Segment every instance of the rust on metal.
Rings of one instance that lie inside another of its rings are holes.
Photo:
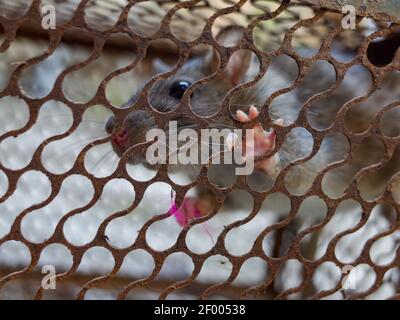
[[[399,23],[400,21],[400,5],[399,1],[395,0],[350,0],[352,1],[344,0],[300,0],[302,2],[313,5],[319,8],[324,8],[338,12],[342,12],[342,8],[347,5],[354,6],[357,14],[361,16],[365,16],[373,18],[378,20],[390,22]]]

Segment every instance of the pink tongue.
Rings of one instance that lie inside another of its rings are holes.
[[[186,226],[190,221],[191,220],[201,217],[201,213],[200,212],[196,207],[196,201],[198,200],[191,198],[185,198],[183,201],[182,205],[178,208],[176,202],[173,202],[170,209],[169,210],[170,215],[174,215],[176,219],[181,226]]]
[[[197,200],[193,198],[185,198],[180,208],[178,208],[175,201],[173,201],[169,210],[169,215],[174,215],[177,221],[180,225],[184,227],[188,225],[191,219],[199,218],[202,216],[201,212],[197,209],[195,204]],[[203,225],[204,230],[210,238],[213,244],[215,244],[214,240],[205,223]]]

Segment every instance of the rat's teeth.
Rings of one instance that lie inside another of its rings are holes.
[[[228,134],[226,140],[226,144],[228,148],[229,151],[233,149],[234,146],[238,144],[239,139],[237,135],[237,134],[231,132],[231,133]]]

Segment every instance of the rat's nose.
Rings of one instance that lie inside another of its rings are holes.
[[[116,146],[120,148],[122,148],[127,145],[128,139],[128,134],[127,130],[123,128],[118,132],[116,134],[112,139],[112,143]],[[112,134],[114,131],[116,126],[116,122],[115,117],[113,114],[112,116],[110,116],[106,123],[105,128],[108,134]]]
[[[121,129],[113,139],[113,143],[119,147],[124,147],[126,144],[128,140],[128,133],[126,129]]]

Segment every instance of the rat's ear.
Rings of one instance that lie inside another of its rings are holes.
[[[244,33],[244,28],[239,26],[228,26],[221,30],[216,37],[216,41],[221,45],[225,47],[230,47],[234,46],[239,43],[239,42],[242,38]]]
[[[153,67],[154,71],[158,74],[165,73],[171,70],[171,66],[170,66],[164,62],[160,59],[159,58],[155,58],[153,61]]]
[[[252,58],[252,51],[242,49],[235,52],[231,57],[224,71],[224,76],[228,78],[234,86],[238,85],[244,78],[250,66]],[[236,45],[242,39],[244,30],[242,27],[236,26],[229,26],[220,31],[220,32],[216,38],[216,41],[221,45],[228,47]],[[208,66],[209,70],[215,71],[218,66],[219,57],[217,52],[214,49],[207,53],[206,62]]]
[[[252,57],[252,52],[246,49],[242,49],[235,52],[230,58],[228,64],[225,69],[224,73],[228,78],[235,87],[242,82],[246,81],[245,79],[247,74],[249,70]]]

